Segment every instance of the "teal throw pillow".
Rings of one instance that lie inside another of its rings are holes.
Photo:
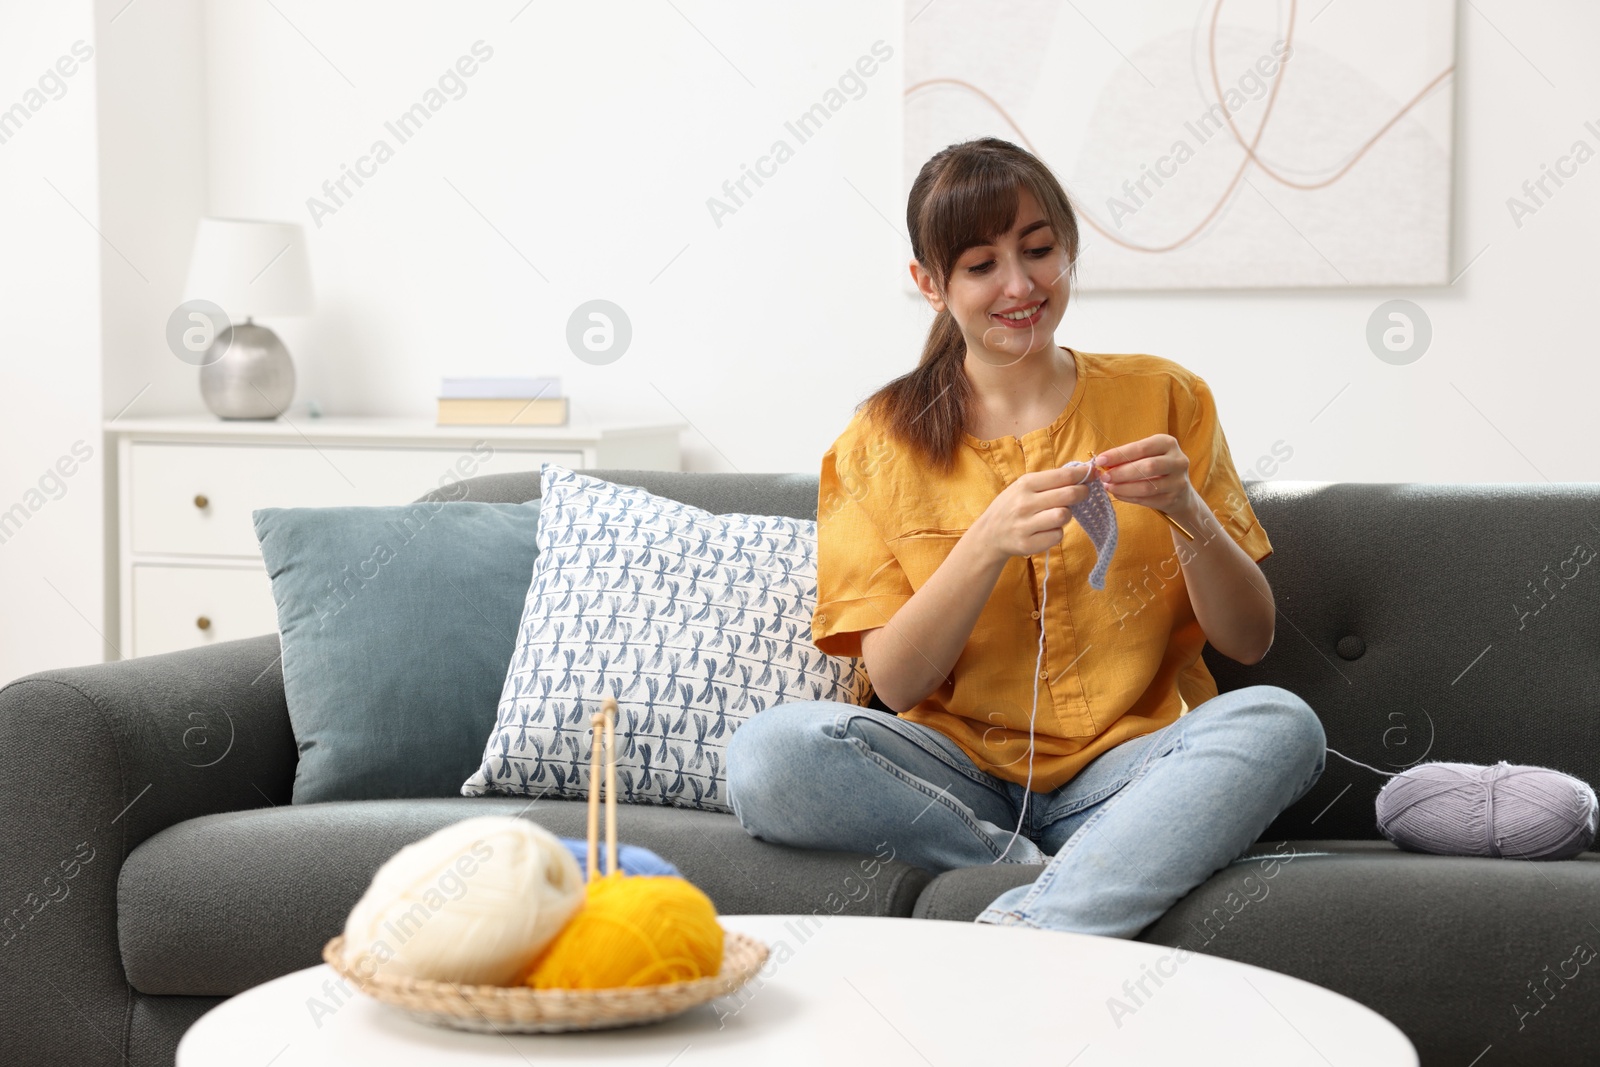
[[[491,732],[537,554],[538,500],[520,504],[438,501],[386,507],[267,508],[252,512],[277,607],[286,702],[299,756],[292,797],[295,803],[354,799],[456,796],[463,779],[480,767],[485,740]]]

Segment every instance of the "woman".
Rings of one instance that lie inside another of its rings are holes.
[[[818,588],[812,639],[828,655],[861,656],[883,709],[819,700],[776,705],[746,721],[730,739],[727,757],[729,805],[752,836],[796,846],[891,854],[931,871],[1002,862],[1046,864],[1038,879],[998,895],[976,921],[1133,938],[1196,885],[1244,853],[1278,814],[1310,789],[1325,768],[1325,736],[1315,712],[1292,692],[1263,684],[1220,695],[1200,653],[1206,640],[1235,661],[1254,664],[1267,653],[1276,627],[1273,594],[1257,564],[1273,551],[1237,477],[1208,385],[1176,362],[1151,355],[1100,355],[1055,345],[1078,252],[1078,228],[1066,193],[1039,159],[1003,140],[986,138],[950,146],[925,163],[907,206],[914,281],[937,314],[918,366],[869,398],[823,458],[819,491]],[[1068,511],[1102,487],[1113,501],[1118,533],[1103,590],[1088,583],[1097,549]]]

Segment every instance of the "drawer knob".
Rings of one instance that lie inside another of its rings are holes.
[[[194,506],[198,509],[203,509],[209,506],[209,499],[204,493],[196,494],[193,500]]]
[[[203,631],[208,630],[211,625],[211,620],[206,616],[202,615],[197,618],[196,623],[197,628]]]

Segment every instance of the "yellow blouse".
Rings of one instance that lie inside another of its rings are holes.
[[[1009,558],[946,683],[901,716],[946,734],[985,772],[1022,785],[1028,781],[1030,713],[1042,623],[1044,651],[1034,726],[1032,791],[1048,792],[1067,782],[1099,754],[1125,741],[1162,728],[1218,692],[1200,653],[1206,640],[1190,602],[1169,523],[1157,510],[1114,500],[1119,539],[1103,591],[1088,586],[1096,552],[1087,534],[1072,521],[1051,553],[1048,598],[1043,597],[1043,556]],[[1236,472],[1209,387],[1202,378],[1169,359],[1143,354],[1097,354],[1068,350],[1077,365],[1077,384],[1070,400],[1051,426],[986,442],[968,433],[949,476],[929,471],[860,411],[821,459],[818,512],[818,593],[811,640],[829,656],[861,656],[861,632],[881,626],[928,580],[976,518],[1020,474],[1054,467],[1162,432],[1175,436],[1190,462],[1190,479],[1230,536],[1258,563],[1273,552]]]

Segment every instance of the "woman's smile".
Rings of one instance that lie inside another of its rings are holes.
[[[1014,328],[1029,328],[1036,324],[1041,318],[1047,300],[1042,300],[1031,306],[1031,314],[1020,318],[1012,316],[1016,313],[1003,313],[990,316],[1007,327]],[[1024,306],[1025,311],[1030,306]]]

